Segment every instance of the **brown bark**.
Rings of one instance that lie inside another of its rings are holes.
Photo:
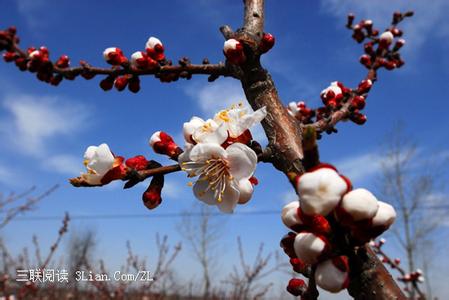
[[[354,251],[350,257],[350,264],[351,268],[350,279],[350,284],[348,288],[349,294],[355,299],[365,300],[386,299],[392,299],[405,300],[406,298],[396,283],[383,264],[369,246],[364,246]]]
[[[260,64],[260,56],[257,52],[257,46],[263,31],[264,21],[263,16],[264,0],[245,0],[244,30],[237,31],[233,36],[229,27],[222,27],[222,31],[226,37],[232,36],[245,42],[247,61],[241,67],[240,79],[247,99],[254,110],[266,106],[268,114],[262,124],[269,141],[269,146],[272,151],[272,161],[274,166],[288,176],[291,171],[300,175],[304,172],[302,139],[302,130],[298,124],[287,112],[279,97],[274,83],[269,73]],[[404,295],[390,274],[368,246],[358,248],[350,257],[350,264],[351,268],[349,292],[355,299],[405,299]]]

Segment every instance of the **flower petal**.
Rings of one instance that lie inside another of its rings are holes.
[[[203,119],[193,116],[189,122],[185,122],[183,126],[183,134],[186,142],[190,143],[194,142],[192,140],[192,136],[195,131],[203,126],[205,122]]]
[[[238,202],[240,193],[238,189],[235,185],[235,184],[232,183],[227,185],[223,195],[222,200],[221,202],[217,202],[217,205],[221,212],[226,213],[233,213],[234,209]]]
[[[193,140],[198,143],[211,143],[222,144],[226,140],[228,136],[227,127],[223,124],[217,124],[213,119],[209,119],[199,128],[194,131],[192,135]]]
[[[252,149],[245,145],[240,143],[234,143],[227,148],[226,151],[228,155],[228,160],[230,168],[230,174],[238,181],[244,178],[248,178],[252,176],[255,170],[257,163],[257,155]]]
[[[191,149],[190,154],[190,160],[196,162],[203,162],[211,158],[225,158],[227,154],[225,150],[219,145],[214,143],[201,143],[196,145]]]
[[[217,203],[215,196],[215,191],[211,190],[213,189],[208,189],[209,185],[209,183],[205,177],[201,176],[196,182],[193,187],[193,192],[196,198],[209,205],[216,205]]]
[[[87,166],[89,168],[95,171],[98,175],[103,175],[112,168],[114,161],[114,157],[109,148],[107,144],[101,144],[96,150],[96,151],[89,162]]]
[[[251,198],[254,190],[253,186],[249,180],[247,179],[243,179],[239,181],[238,187],[240,194],[238,202],[240,204],[244,204],[248,202]]]

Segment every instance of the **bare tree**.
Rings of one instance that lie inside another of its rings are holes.
[[[190,212],[185,212],[181,222],[178,225],[178,230],[185,238],[190,246],[195,258],[201,266],[203,281],[204,283],[202,289],[203,298],[208,299],[211,293],[212,286],[211,279],[211,274],[213,269],[216,265],[217,259],[216,251],[218,246],[221,234],[223,230],[223,223],[218,223],[210,217],[212,213],[210,207],[203,205],[194,205],[194,208]]]
[[[380,180],[382,193],[385,200],[391,203],[397,208],[398,216],[398,221],[392,231],[405,254],[407,262],[407,271],[409,275],[416,270],[418,261],[421,261],[428,271],[431,255],[421,255],[430,251],[434,239],[433,234],[440,225],[444,216],[441,209],[441,195],[444,190],[441,178],[441,158],[424,159],[421,155],[421,150],[404,132],[402,127],[398,126],[389,134],[385,144],[384,160],[382,162],[382,176]],[[414,299],[417,293],[409,281],[407,284],[410,298]],[[430,284],[428,281],[428,293],[431,294]]]
[[[252,264],[248,263],[245,259],[245,255],[241,239],[239,236],[237,240],[240,259],[240,267],[234,266],[233,271],[229,275],[225,282],[231,285],[231,289],[232,291],[229,296],[230,299],[261,299],[268,293],[273,284],[274,283],[261,283],[261,280],[274,273],[290,266],[289,264],[282,260],[278,252],[270,253],[266,255],[263,254],[264,246],[262,242],[259,247],[259,248]],[[274,255],[274,263],[271,262]]]

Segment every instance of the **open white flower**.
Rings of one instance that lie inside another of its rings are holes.
[[[84,164],[87,169],[87,173],[80,174],[82,177],[88,184],[95,185],[101,184],[101,180],[106,173],[113,168],[115,158],[109,148],[107,144],[104,143],[98,146],[89,146],[85,152],[84,157]]]
[[[213,143],[199,143],[187,151],[179,159],[182,169],[188,173],[189,177],[200,176],[193,187],[194,195],[200,200],[210,205],[217,205],[222,212],[231,213],[239,202],[244,202],[248,201],[252,193],[252,188],[248,187],[249,179],[253,174],[255,170],[257,162],[257,156],[254,151],[245,145],[240,143],[235,143],[224,149],[220,145]]]
[[[186,142],[191,144],[202,143],[214,143],[221,144],[225,142],[228,137],[236,138],[243,134],[248,129],[264,119],[267,113],[265,107],[261,108],[254,112],[249,112],[248,108],[243,107],[243,104],[234,105],[229,109],[222,110],[215,115],[213,119],[204,120],[198,117],[192,117],[190,121],[185,123],[183,127],[183,134]]]
[[[188,143],[194,144],[199,143],[211,143],[222,144],[228,137],[227,128],[223,125],[221,125],[211,119],[205,121],[198,117],[192,117],[189,122],[184,123],[183,128],[183,134],[186,141]]]
[[[238,105],[234,105],[229,109],[222,110],[215,115],[213,120],[218,124],[224,124],[228,132],[230,137],[235,138],[241,135],[248,129],[256,124],[260,122],[266,117],[267,113],[265,106],[253,112],[249,112],[249,109],[243,106],[243,103]]]

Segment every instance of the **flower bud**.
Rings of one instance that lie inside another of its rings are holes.
[[[67,55],[63,55],[56,61],[55,65],[59,68],[65,68],[69,67],[70,61],[68,56]]]
[[[364,94],[370,91],[371,88],[373,83],[372,82],[370,79],[366,79],[364,80],[363,80],[359,83],[357,91],[360,94]]]
[[[366,99],[362,96],[354,96],[351,102],[352,107],[358,110],[360,110],[364,108],[366,103],[365,100]]]
[[[229,39],[224,42],[224,46],[223,48],[224,54],[229,62],[233,64],[237,64],[238,65],[243,63],[246,61],[246,57],[244,53],[243,46],[240,42],[234,39]]]
[[[294,250],[294,246],[295,238],[297,234],[293,232],[290,232],[284,236],[281,240],[280,242],[280,246],[284,251],[290,258],[296,258],[296,255]]]
[[[267,52],[274,46],[275,42],[275,38],[272,34],[268,33],[264,33],[261,40],[259,47],[259,51],[260,49],[261,53],[265,53]]]
[[[317,285],[323,289],[327,291],[332,293],[336,293],[348,287],[349,283],[349,269],[348,258],[345,256],[339,256],[319,263],[316,269],[315,274],[315,280]]]
[[[294,231],[298,232],[304,229],[303,222],[300,217],[298,213],[298,210],[300,206],[298,200],[296,200],[284,206],[281,213],[282,220],[283,224]]]
[[[149,57],[150,56],[153,60],[160,61],[161,61],[165,59],[164,48],[162,43],[158,38],[154,37],[150,37],[147,42],[146,45],[146,51]]]
[[[397,51],[402,48],[405,44],[406,43],[404,39],[398,39],[393,48],[393,51]]]
[[[353,112],[349,117],[351,121],[358,125],[362,125],[366,123],[367,119],[366,115],[364,115],[360,113],[357,111]]]
[[[14,52],[6,52],[3,54],[3,58],[5,62],[10,62],[14,61],[17,57],[16,53]]]
[[[119,91],[123,91],[126,87],[127,86],[129,81],[127,76],[125,75],[126,76],[121,76],[116,78],[114,82],[114,84],[115,88]]]
[[[394,208],[389,204],[381,201],[377,201],[379,206],[376,215],[373,217],[370,230],[370,236],[373,238],[378,236],[388,229],[394,222],[396,218],[396,213]]]
[[[319,261],[328,252],[330,247],[329,243],[326,238],[322,236],[316,235],[310,232],[302,232],[297,234],[295,238],[294,244],[294,248],[296,256],[303,261],[308,264],[313,264]]]
[[[156,153],[168,155],[170,158],[175,159],[182,153],[182,149],[175,143],[171,136],[166,133],[161,131],[156,131],[151,137],[149,141],[149,143],[152,148]]]
[[[114,80],[115,78],[111,76],[108,76],[100,82],[100,87],[105,91],[111,90],[114,85]]]
[[[139,155],[128,159],[127,159],[125,163],[127,167],[137,170],[143,170],[147,169],[149,161],[142,155]]]
[[[140,91],[140,78],[138,76],[134,76],[129,79],[129,81],[128,88],[130,92],[136,93]]]
[[[296,297],[300,296],[307,290],[307,286],[303,279],[293,278],[289,281],[287,288],[286,288],[289,293]]]
[[[162,175],[155,175],[152,179],[149,186],[145,192],[143,193],[142,198],[144,204],[147,208],[151,210],[155,208],[160,205],[162,201],[161,194],[162,189],[164,184],[164,176]]]
[[[120,48],[112,47],[105,49],[103,53],[103,57],[107,63],[108,63],[112,65],[120,65],[126,62],[127,60],[122,51]]]
[[[337,220],[344,225],[352,225],[357,222],[369,220],[375,216],[377,212],[379,207],[378,202],[376,198],[372,193],[365,189],[360,188],[351,191],[344,195],[336,211]]]
[[[320,169],[308,172],[300,176],[296,185],[298,193],[300,197],[300,204],[302,212],[307,215],[313,215],[318,214],[326,216],[337,206],[343,194],[348,190],[348,186],[346,182],[334,169],[323,167]]]
[[[371,65],[371,57],[368,55],[365,54],[360,57],[360,63],[364,65],[365,67],[369,68]]]
[[[392,32],[389,31],[385,31],[387,32],[382,33],[379,38],[379,46],[383,48],[387,48],[393,41],[394,37]]]

